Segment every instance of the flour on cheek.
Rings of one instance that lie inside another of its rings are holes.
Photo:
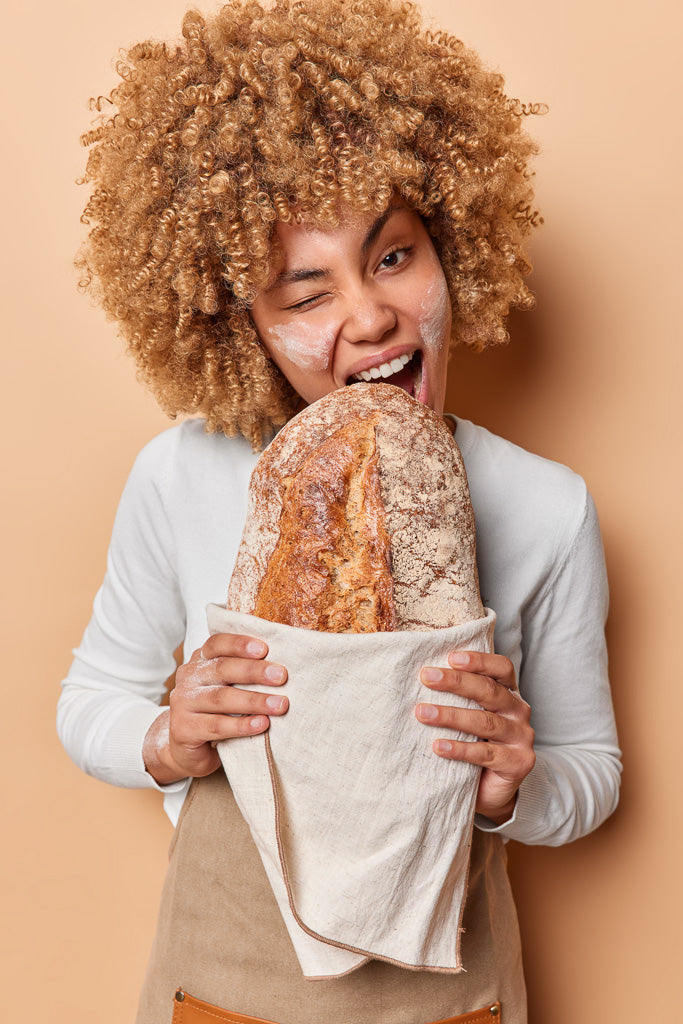
[[[330,364],[335,338],[335,329],[330,327],[324,328],[307,323],[302,322],[294,325],[283,325],[271,327],[269,333],[278,352],[299,368],[311,371],[324,371]]]
[[[451,314],[450,300],[447,286],[444,276],[440,275],[438,280],[431,283],[421,304],[421,314],[418,321],[420,335],[426,348],[436,352],[444,343],[449,326]]]

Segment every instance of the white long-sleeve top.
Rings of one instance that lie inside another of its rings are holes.
[[[560,845],[595,829],[617,806],[620,760],[608,681],[604,626],[607,610],[607,588],[601,539],[594,505],[582,479],[565,467],[529,453],[466,420],[458,419],[456,437],[466,466],[477,527],[478,566],[483,603],[496,611],[495,650],[513,660],[521,694],[531,704],[537,763],[521,787],[513,817],[500,827],[478,817],[477,827],[526,843]],[[177,820],[190,780],[159,787],[145,769],[142,757],[143,738],[159,713],[167,677],[175,670],[174,651],[183,642],[185,660],[207,639],[205,605],[224,602],[244,523],[249,479],[257,457],[246,440],[205,433],[203,420],[189,420],[162,433],[143,449],[130,473],[116,517],[104,581],[95,598],[93,614],[62,690],[58,710],[58,733],[68,753],[85,772],[118,786],[160,788],[172,823]]]

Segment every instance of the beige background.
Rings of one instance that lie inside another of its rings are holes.
[[[514,318],[512,347],[456,360],[451,373],[450,407],[547,456],[569,463],[586,477],[600,509],[613,594],[609,633],[614,692],[626,765],[621,807],[598,833],[561,850],[512,848],[512,867],[525,941],[533,1024],[675,1019],[681,954],[680,675],[681,558],[679,545],[681,425],[673,414],[681,367],[677,294],[681,224],[678,5],[671,0],[577,0],[572,4],[494,0],[450,7],[432,0],[440,20],[506,72],[510,93],[550,103],[551,113],[531,125],[543,145],[538,192],[547,223],[535,243],[537,312]],[[3,1020],[119,1024],[131,1020],[153,927],[170,831],[155,793],[119,791],[80,775],[57,744],[53,723],[58,687],[87,618],[100,579],[117,499],[136,451],[167,423],[138,384],[110,325],[76,293],[71,265],[84,195],[73,183],[83,167],[78,135],[87,125],[86,98],[113,85],[111,59],[117,48],[150,34],[174,34],[185,0],[122,0],[116,5],[46,0],[16,9],[3,19],[4,114],[2,175],[4,378],[3,550],[3,670],[2,747],[4,758],[3,864]]]

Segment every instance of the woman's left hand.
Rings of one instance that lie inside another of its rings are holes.
[[[501,655],[460,651],[449,654],[449,669],[425,667],[420,674],[421,683],[430,689],[450,692],[477,702],[483,710],[458,708],[422,702],[416,706],[416,715],[421,722],[439,729],[455,729],[476,737],[476,741],[463,741],[440,737],[433,742],[433,750],[441,757],[459,760],[483,766],[475,811],[500,825],[513,814],[519,786],[535,765],[534,732],[530,724],[530,708],[517,691],[514,667],[510,660]]]

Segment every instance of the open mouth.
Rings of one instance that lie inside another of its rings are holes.
[[[419,397],[422,381],[422,353],[416,349],[413,353],[407,353],[390,361],[352,375],[347,382],[349,384],[360,381],[367,382],[377,381],[390,384],[401,388],[413,397]]]

